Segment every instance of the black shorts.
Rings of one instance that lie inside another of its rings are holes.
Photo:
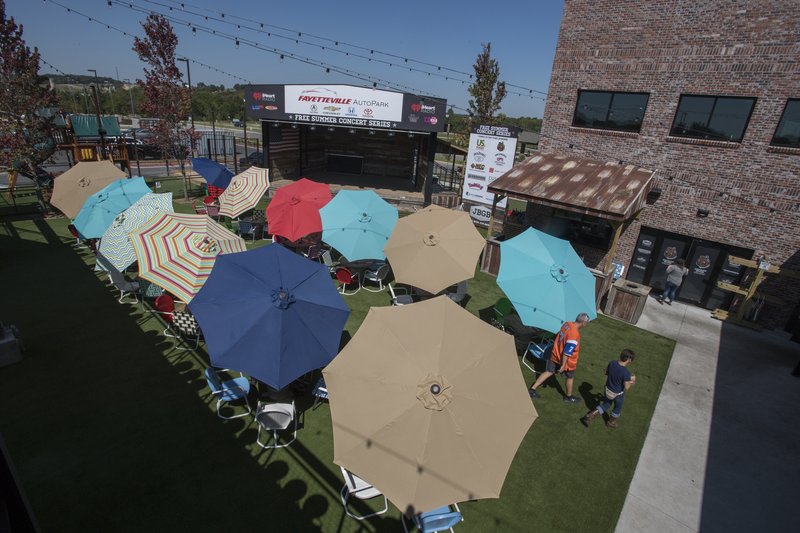
[[[545,371],[555,374],[560,366],[555,363],[550,359],[547,360]],[[576,371],[565,371],[561,373],[565,378],[569,379],[573,379]]]

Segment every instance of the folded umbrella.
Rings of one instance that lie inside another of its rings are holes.
[[[83,206],[76,216],[73,223],[78,232],[86,239],[100,238],[117,216],[151,191],[141,176],[131,179],[118,179],[87,198]]]
[[[78,162],[73,167],[56,177],[54,181],[53,194],[49,202],[71,219],[74,219],[89,196],[99,191],[116,180],[127,177],[125,173],[109,161]]]
[[[277,190],[266,210],[267,220],[270,233],[281,236],[293,242],[298,240],[305,236],[323,231],[319,210],[332,200],[330,190],[328,185],[302,178],[297,181]]]
[[[398,212],[396,208],[384,200],[372,190],[354,191],[342,190],[326,205],[319,211],[323,229],[322,240],[337,250],[349,261],[368,259],[385,259],[384,248],[398,220]]]
[[[595,279],[568,241],[557,238],[530,227],[522,234],[500,243],[500,265],[497,280],[497,284],[511,301],[524,324],[556,333],[564,322],[574,320],[578,314],[585,312],[592,319],[596,318]]]
[[[205,179],[208,184],[223,189],[227,188],[234,175],[227,167],[208,158],[192,158],[192,167],[195,172]]]
[[[203,330],[212,364],[245,373],[277,389],[284,387],[305,373],[327,365],[338,352],[342,332],[350,312],[342,297],[331,282],[328,268],[293,253],[281,246],[267,246],[258,249],[218,258],[209,278],[190,304],[190,308]]]

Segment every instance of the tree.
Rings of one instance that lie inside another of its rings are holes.
[[[0,165],[33,178],[37,185],[41,185],[37,168],[55,152],[55,144],[52,134],[52,114],[45,109],[58,105],[57,95],[50,89],[49,80],[38,74],[40,55],[36,47],[31,51],[22,38],[23,27],[15,23],[14,18],[6,18],[5,1],[0,0],[0,77],[3,81],[0,85]]]
[[[469,87],[468,92],[472,97],[468,103],[472,123],[485,123],[492,124],[497,122],[496,115],[500,108],[500,104],[506,95],[505,82],[499,81],[500,68],[497,60],[491,58],[491,43],[482,43],[482,51],[477,57],[474,65],[475,79],[474,83]]]
[[[137,84],[143,89],[145,99],[142,105],[142,113],[158,119],[148,130],[153,134],[153,142],[165,156],[170,156],[179,162],[183,179],[184,199],[188,200],[187,178],[185,168],[189,148],[198,137],[194,130],[183,126],[191,111],[191,94],[189,88],[183,86],[180,71],[176,65],[175,54],[178,40],[170,23],[165,17],[151,13],[142,24],[145,34],[144,39],[135,38],[133,49],[141,60],[151,67],[144,69],[145,81],[137,80]]]

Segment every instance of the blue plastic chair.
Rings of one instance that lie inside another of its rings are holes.
[[[453,527],[457,524],[463,521],[463,517],[457,504],[454,504],[455,512],[448,506],[446,506],[430,511],[415,515],[412,519],[413,525],[417,527],[421,533],[434,533],[449,530],[453,532]],[[401,514],[401,521],[406,532],[408,533],[405,516]]]
[[[229,380],[222,380],[219,375],[219,372],[227,372],[229,369],[219,369],[212,367],[207,367],[204,374],[212,394],[217,397],[217,402],[216,409],[218,417],[227,420],[233,419],[249,415],[251,412],[251,407],[249,403],[248,396],[250,389],[250,384],[247,378],[243,376]],[[247,412],[229,417],[221,414],[220,411],[221,404],[240,400],[244,401],[247,408]]]
[[[539,337],[541,338],[531,340],[522,357],[522,363],[536,375],[537,373],[534,367],[534,360],[527,361],[526,357],[530,356],[536,359],[544,361],[548,358],[554,342],[554,338],[550,337]]]
[[[250,235],[253,242],[255,241],[256,225],[249,221],[240,220],[238,224],[238,233],[243,237]]]

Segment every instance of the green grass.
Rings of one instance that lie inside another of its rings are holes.
[[[0,321],[18,324],[28,349],[22,363],[0,369],[0,428],[43,531],[274,531],[402,531],[397,510],[361,523],[344,516],[337,494],[343,480],[332,460],[332,432],[328,405],[310,411],[311,398],[301,397],[302,422],[297,441],[284,450],[266,451],[254,445],[256,428],[245,419],[223,422],[216,417],[202,375],[207,353],[178,352],[160,333],[160,324],[134,306],[117,304],[115,295],[92,270],[89,254],[72,249],[64,220],[4,222],[0,229],[0,274],[5,282],[0,305]],[[639,379],[626,402],[619,430],[613,431],[596,422],[588,431],[577,422],[587,405],[565,406],[555,388],[543,387],[536,405],[540,415],[524,440],[509,473],[500,499],[461,504],[466,520],[457,531],[613,531],[622,506],[673,349],[672,341],[601,316],[585,330],[576,386],[585,400],[602,390],[604,365],[626,346],[640,354],[632,367]],[[471,283],[467,309],[476,313],[489,307],[501,294],[493,278],[479,273]],[[389,305],[388,294],[362,292],[345,300],[353,311],[346,329],[353,335],[371,305]],[[534,377],[524,368],[526,382]]]

